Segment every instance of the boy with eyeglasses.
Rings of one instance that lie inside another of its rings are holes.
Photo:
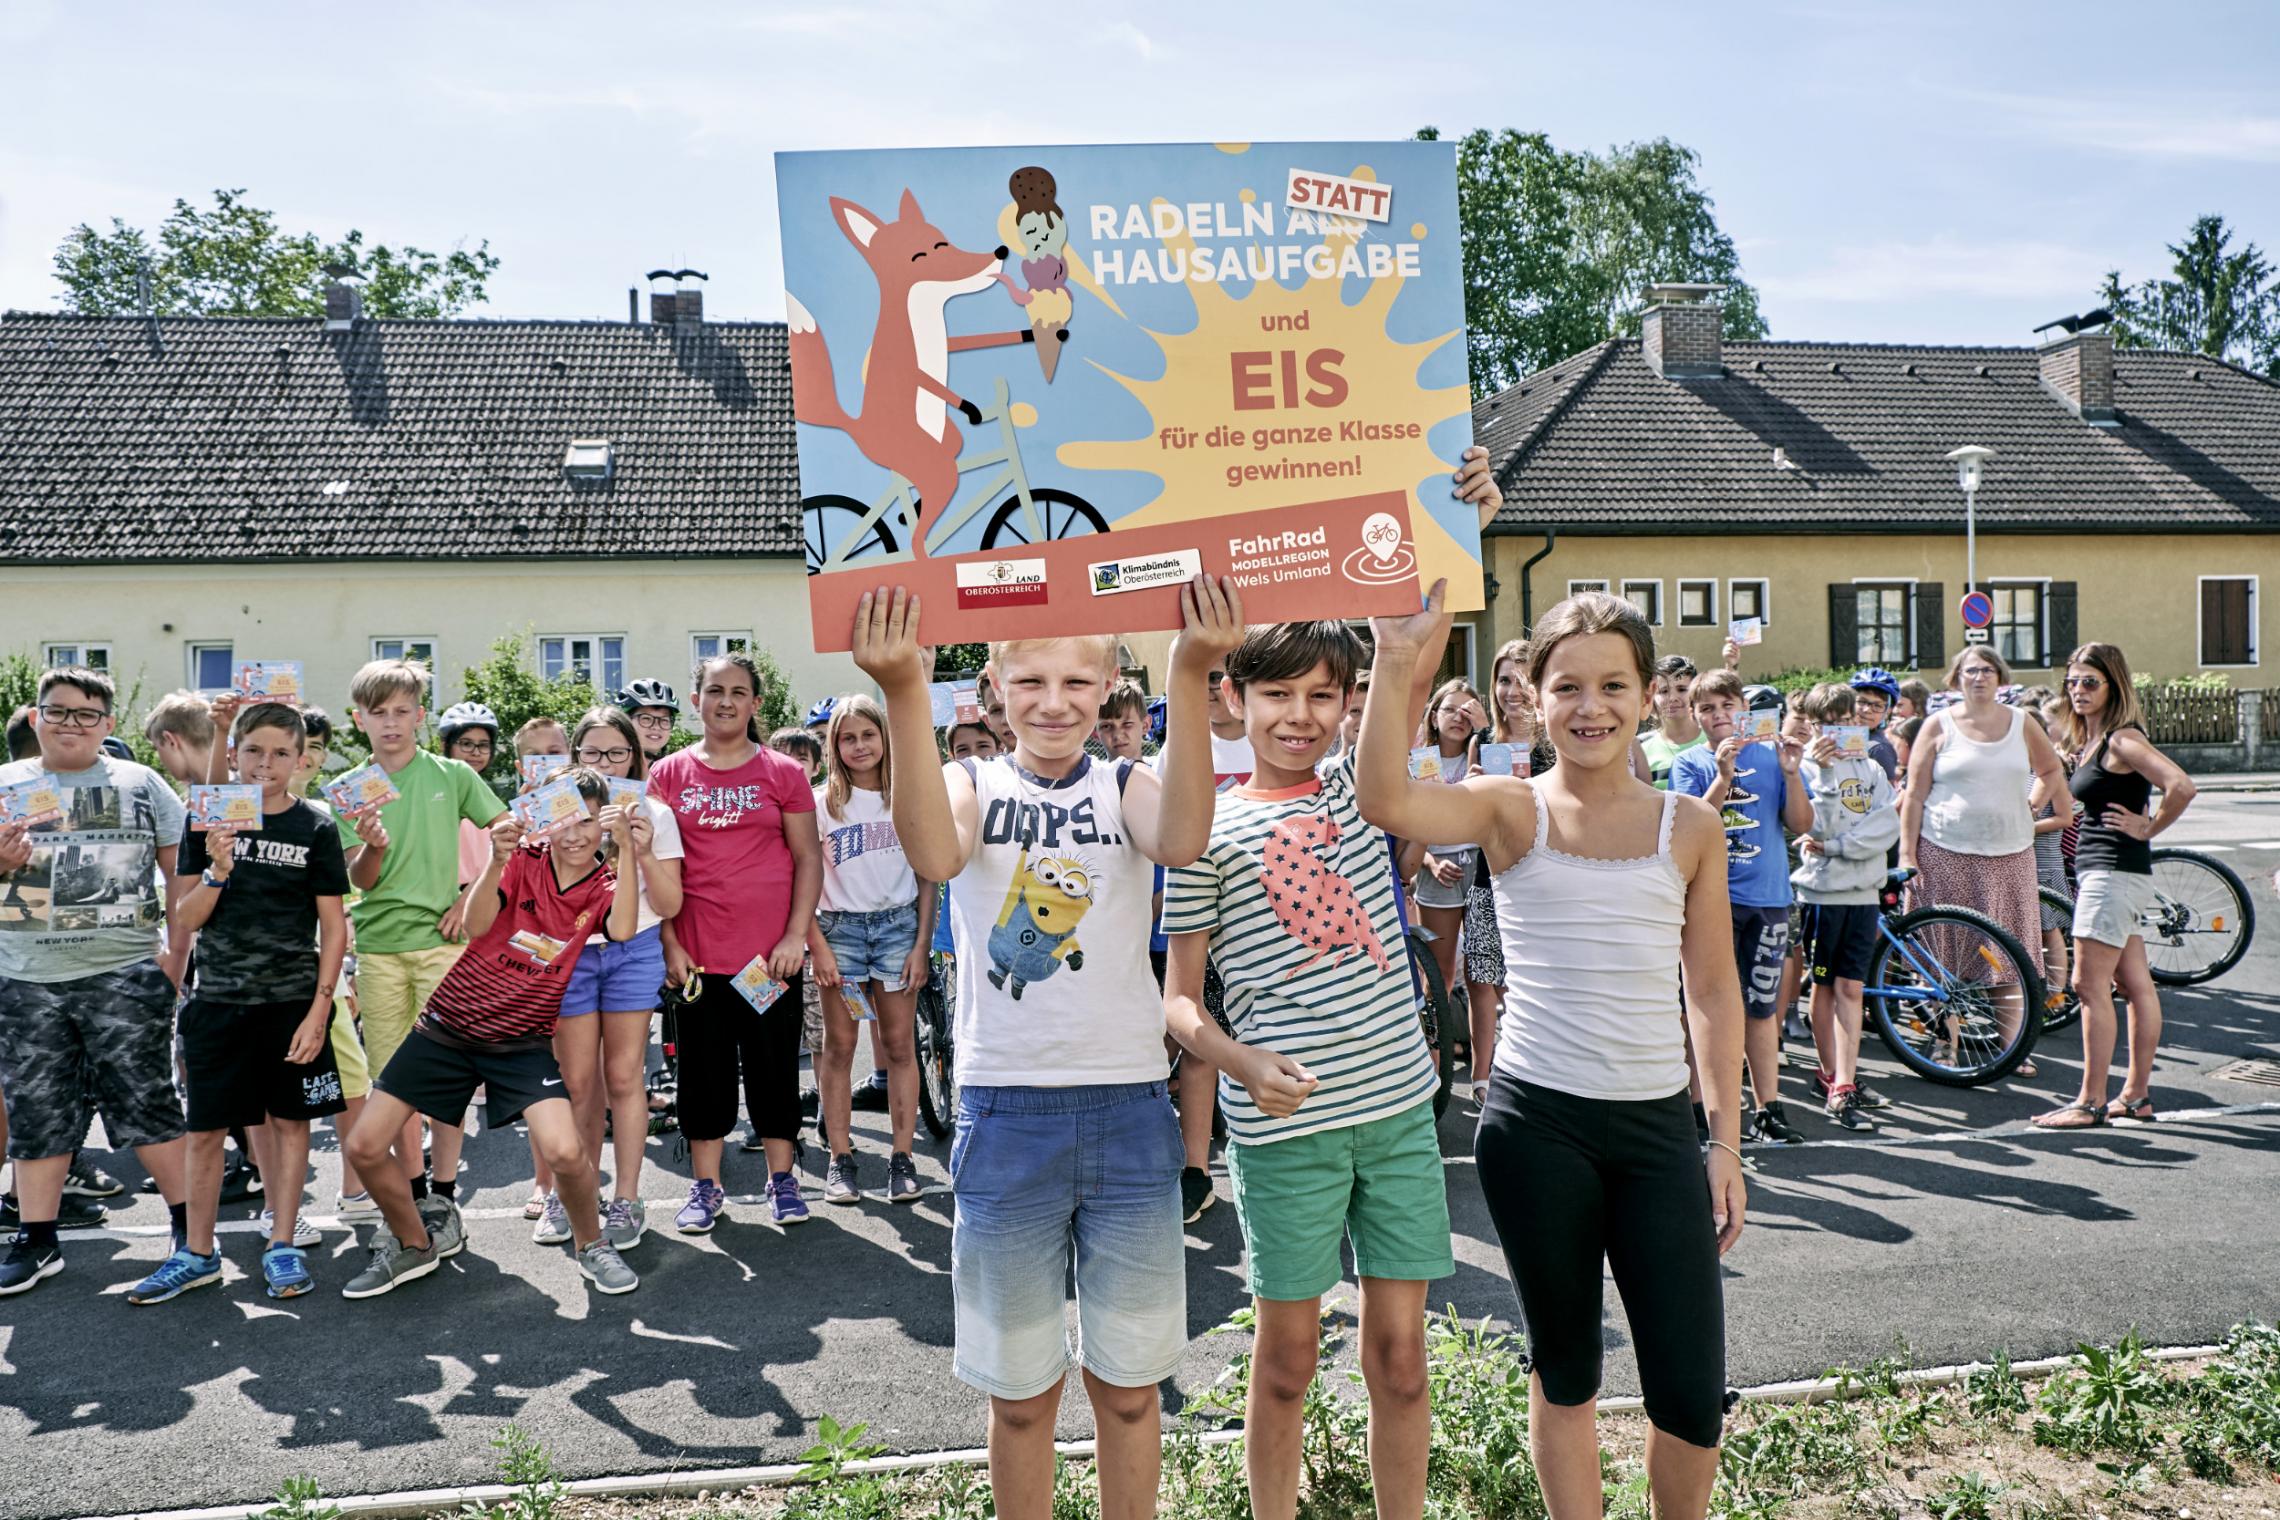
[[[113,1144],[133,1147],[167,1202],[177,1242],[184,1231],[184,1119],[173,1081],[172,1016],[177,987],[160,962],[161,870],[171,879],[186,819],[182,802],[154,770],[104,752],[114,724],[115,688],[108,676],[78,667],[44,672],[34,712],[40,756],[0,766],[0,788],[42,781],[52,788],[53,812],[15,813],[0,825],[0,871],[33,910],[0,916],[0,1083],[9,1107],[8,1155],[14,1160],[22,1225],[0,1265],[0,1295],[24,1292],[63,1268],[55,1232],[64,1181],[85,1122],[84,1095],[91,1090]]]
[[[646,763],[653,763],[666,752],[678,713],[678,703],[672,686],[660,680],[638,679],[616,694],[617,703],[633,721]]]

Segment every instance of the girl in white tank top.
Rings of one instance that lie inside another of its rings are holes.
[[[1506,973],[1505,1004],[1476,1149],[1480,1180],[1515,1282],[1532,1353],[1532,1444],[1553,1520],[1598,1512],[1601,1475],[1594,1424],[1575,1414],[1600,1388],[1602,1263],[1611,1268],[1626,1307],[1648,1417],[1668,1439],[1650,1444],[1650,1482],[1670,1515],[1703,1516],[1715,1480],[1724,1401],[1723,1305],[1718,1258],[1740,1234],[1745,1203],[1738,1145],[1743,1007],[1733,948],[1722,820],[1701,800],[1655,790],[1630,772],[1631,745],[1654,683],[1652,633],[1629,602],[1591,592],[1556,605],[1536,627],[1527,670],[1558,765],[1533,780],[1478,775],[1454,786],[1410,780],[1401,702],[1374,701],[1365,711],[1356,764],[1358,804],[1370,823],[1425,846],[1478,845],[1491,867]],[[1422,614],[1376,621],[1375,694],[1398,695],[1417,685],[1421,651],[1437,651],[1447,626],[1438,585]],[[1691,1032],[1712,1139],[1699,1147],[1687,1094],[1686,1033]],[[1684,964],[1687,1029],[1676,993]]]

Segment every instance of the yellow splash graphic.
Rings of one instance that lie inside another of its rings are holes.
[[[1261,279],[1239,298],[1219,283],[1186,283],[1197,314],[1192,330],[1175,334],[1143,328],[1166,356],[1161,379],[1140,380],[1094,364],[1134,395],[1152,419],[1149,433],[1136,439],[1071,442],[1058,449],[1059,461],[1077,469],[1137,471],[1159,477],[1163,489],[1143,507],[1120,518],[1117,527],[1139,527],[1223,515],[1232,497],[1246,509],[1266,510],[1387,491],[1406,494],[1422,585],[1447,575],[1453,610],[1482,608],[1481,564],[1427,512],[1417,496],[1420,480],[1448,481],[1449,466],[1427,443],[1430,429],[1470,404],[1466,384],[1419,391],[1416,377],[1424,361],[1457,333],[1404,343],[1388,334],[1386,320],[1403,283],[1398,273],[1373,280],[1360,300],[1348,306],[1338,277],[1310,280],[1293,290]],[[1307,392],[1306,355],[1335,350],[1348,392],[1336,406],[1287,405],[1280,354],[1297,352],[1297,395]],[[1230,413],[1233,384],[1229,354],[1240,351],[1273,355],[1257,373],[1277,406]],[[1229,467],[1286,465],[1322,464],[1342,473],[1229,483]],[[1341,437],[1341,423],[1397,427],[1415,424],[1415,439],[1358,443]],[[1333,265],[1360,237],[1361,225],[1325,218],[1320,222]],[[1221,425],[1244,429],[1242,445],[1209,447],[1200,441]],[[1184,229],[1162,243],[1193,258],[1194,240]],[[1166,441],[1179,436],[1198,440],[1181,448]],[[1420,223],[1409,230],[1421,242],[1427,231]],[[1366,165],[1351,177],[1375,179]]]

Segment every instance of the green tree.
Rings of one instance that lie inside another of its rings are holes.
[[[1665,139],[1615,148],[1604,154],[1561,150],[1542,134],[1478,129],[1456,141],[1469,348],[1474,394],[1483,396],[1601,341],[1639,333],[1646,285],[1663,281],[1723,284],[1725,335],[1735,339],[1763,338],[1767,331],[1754,288],[1742,279],[1734,242],[1717,224],[1713,203],[1697,180],[1698,155]],[[1439,130],[1426,126],[1418,137],[1437,141]]]
[[[2125,287],[2118,270],[2107,273],[2098,300],[2114,314],[2112,329],[2116,346],[2155,348],[2197,353],[2229,362],[2280,381],[2280,285],[2271,262],[2253,242],[2233,251],[2234,232],[2217,214],[2197,217],[2182,243],[2167,245],[2173,261],[2171,278],[2154,278]]]
[[[327,243],[311,232],[288,233],[273,214],[246,201],[244,189],[215,189],[210,210],[179,199],[154,238],[114,217],[107,232],[82,222],[65,236],[52,260],[68,306],[81,315],[105,316],[142,314],[238,317],[299,317],[323,314],[327,264],[350,266],[367,279],[363,307],[368,315],[393,318],[449,317],[487,298],[487,281],[500,264],[485,242],[442,255],[411,245],[368,244],[359,229]],[[147,304],[142,284],[147,269]]]

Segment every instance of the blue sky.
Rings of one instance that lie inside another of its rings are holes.
[[[1572,148],[1667,136],[1691,147],[1777,338],[2024,343],[2037,322],[2089,306],[2101,271],[2154,274],[2194,214],[2216,210],[2280,256],[2280,7],[2263,0],[2194,4],[2191,24],[2160,28],[2145,4],[1878,3],[1677,5],[1234,3],[1117,8],[799,1],[738,6],[399,5],[361,9],[127,4],[105,7],[99,36],[72,6],[0,0],[0,49],[12,62],[0,114],[0,307],[54,308],[50,255],[70,225],[117,216],[151,227],[175,198],[238,185],[292,226],[440,247],[485,236],[503,260],[488,314],[622,318],[627,286],[657,264],[708,269],[710,316],[775,320],[783,314],[771,155],[778,148],[1405,136],[1419,125],[1537,129]]]

